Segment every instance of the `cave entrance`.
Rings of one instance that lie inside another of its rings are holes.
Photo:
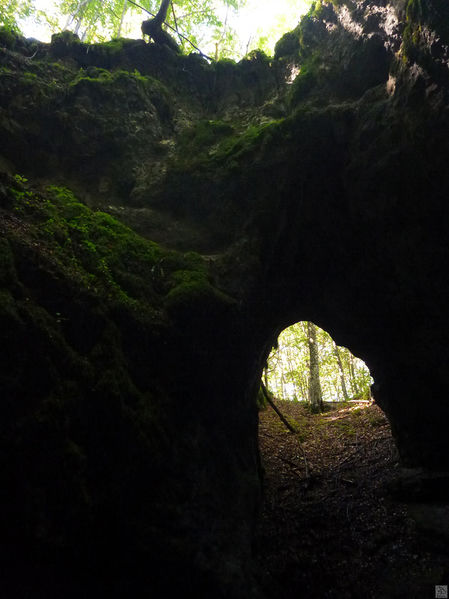
[[[276,588],[268,587],[267,596],[300,597],[328,597],[330,588],[335,596],[376,596],[378,581],[382,580],[386,555],[395,555],[398,542],[405,547],[403,565],[405,572],[416,556],[415,545],[409,539],[401,516],[385,508],[385,485],[397,475],[398,455],[387,417],[371,398],[372,377],[366,364],[347,349],[336,344],[328,333],[308,322],[301,322],[283,330],[270,354],[262,374],[261,396],[268,398],[259,413],[259,444],[263,468],[264,501],[256,535],[256,558]],[[311,410],[310,392],[312,363],[317,357],[323,407],[318,414]],[[389,580],[378,595],[391,596]],[[369,572],[372,588],[365,587]],[[378,534],[382,534],[382,545],[377,544]]]
[[[365,362],[351,353],[346,347],[338,346],[328,333],[311,322],[302,321],[292,325],[282,331],[272,349],[263,372],[263,381],[266,388],[276,399],[307,402],[314,411],[323,411],[331,405],[340,402],[371,402],[371,387],[374,381]]]

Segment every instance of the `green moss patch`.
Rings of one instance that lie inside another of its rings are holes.
[[[92,210],[78,200],[71,191],[64,187],[50,185],[40,192],[35,191],[24,177],[17,175],[9,181],[8,196],[3,202],[23,224],[11,232],[16,243],[22,243],[36,247],[47,260],[90,293],[122,303],[141,312],[158,312],[164,306],[173,312],[178,304],[183,303],[193,309],[196,300],[203,310],[206,295],[216,304],[218,300],[226,303],[225,297],[211,284],[204,260],[194,252],[181,253],[165,250],[155,243],[141,237],[107,213]],[[9,242],[3,239],[0,244],[0,277],[5,281],[15,280],[14,262]]]

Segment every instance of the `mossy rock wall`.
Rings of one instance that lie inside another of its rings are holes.
[[[260,502],[260,468],[257,445],[257,393],[261,370],[274,338],[283,327],[302,319],[316,322],[367,362],[375,379],[374,396],[390,418],[403,463],[433,468],[448,468],[448,404],[446,400],[448,261],[448,88],[444,33],[435,16],[445,14],[443,4],[434,0],[420,13],[413,2],[316,2],[307,17],[278,45],[275,60],[256,53],[241,63],[209,64],[196,55],[187,57],[131,39],[90,46],[65,33],[47,45],[1,36],[0,97],[0,228],[0,317],[3,352],[0,377],[3,393],[0,456],[3,472],[1,519],[6,597],[144,596],[186,592],[187,587],[197,597],[258,597],[251,561],[251,532]],[[301,69],[291,85],[286,77]],[[29,60],[31,43],[39,52]]]

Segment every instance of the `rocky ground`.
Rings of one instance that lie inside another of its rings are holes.
[[[434,528],[415,518],[416,506],[394,499],[391,483],[403,474],[388,422],[378,406],[364,402],[336,404],[322,415],[311,415],[302,403],[276,401],[277,406],[300,431],[297,435],[290,433],[270,406],[260,413],[260,443],[265,471],[265,503],[257,536],[256,553],[265,576],[264,586],[268,597],[277,599],[298,598],[415,598],[435,597],[435,585],[447,585],[449,581],[449,547],[447,541],[435,534],[435,517],[442,513],[440,504],[430,504]]]

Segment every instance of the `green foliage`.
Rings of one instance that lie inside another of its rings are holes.
[[[66,17],[68,25],[82,40],[87,42],[100,41],[105,41],[106,39],[120,35],[120,24],[122,12],[127,10],[129,3],[122,0],[108,0],[104,2],[101,0],[90,0],[86,2],[74,0],[59,0],[58,5],[60,13]]]
[[[0,26],[3,26],[0,30],[0,45],[5,45],[10,48],[5,41],[11,42],[13,38],[9,35],[20,32],[20,20],[30,16],[35,12],[34,4],[32,0],[3,0],[0,12]]]
[[[78,34],[82,41],[91,42],[102,42],[111,38],[117,38],[129,34],[130,30],[131,17],[139,15],[143,21],[156,14],[160,5],[160,0],[143,0],[137,4],[149,12],[144,12],[140,9],[126,0],[89,0],[85,2],[78,0],[59,0],[58,5],[61,14],[67,18],[68,27]],[[233,11],[242,5],[244,0],[223,0],[218,4],[212,0],[177,0],[167,14],[167,23],[174,29],[178,28],[181,33],[188,38],[196,45],[202,45],[206,39],[212,39],[217,46],[217,52],[219,56],[229,54],[233,41],[233,33],[221,16],[217,8],[222,5]],[[178,40],[183,50],[192,51],[192,46],[183,39]],[[176,38],[176,33],[170,30],[172,37]]]
[[[312,5],[312,0],[303,0],[299,3],[298,0],[284,0],[279,6],[279,13],[273,13],[272,19],[269,24],[257,29],[249,42],[248,50],[259,48],[271,56],[274,54],[276,58],[293,54],[296,48],[294,39],[297,26],[292,32],[291,31],[297,24],[301,17],[310,5]],[[254,11],[258,10],[258,5],[257,0],[250,0],[250,4]],[[294,34],[291,37],[286,31]]]
[[[278,339],[277,347],[273,349],[268,359],[267,373],[270,389],[274,395],[280,399],[299,399],[303,401],[308,401],[309,367],[309,357],[307,323],[302,322],[291,326],[283,331]],[[317,327],[317,339],[319,358],[319,366],[320,378],[323,400],[328,401],[343,400],[342,379],[343,375],[348,395],[353,399],[368,399],[370,395],[370,388],[372,381],[368,368],[362,361],[354,357],[348,349],[343,347],[338,347],[338,353],[342,363],[343,373],[340,371],[334,343],[329,334]]]

